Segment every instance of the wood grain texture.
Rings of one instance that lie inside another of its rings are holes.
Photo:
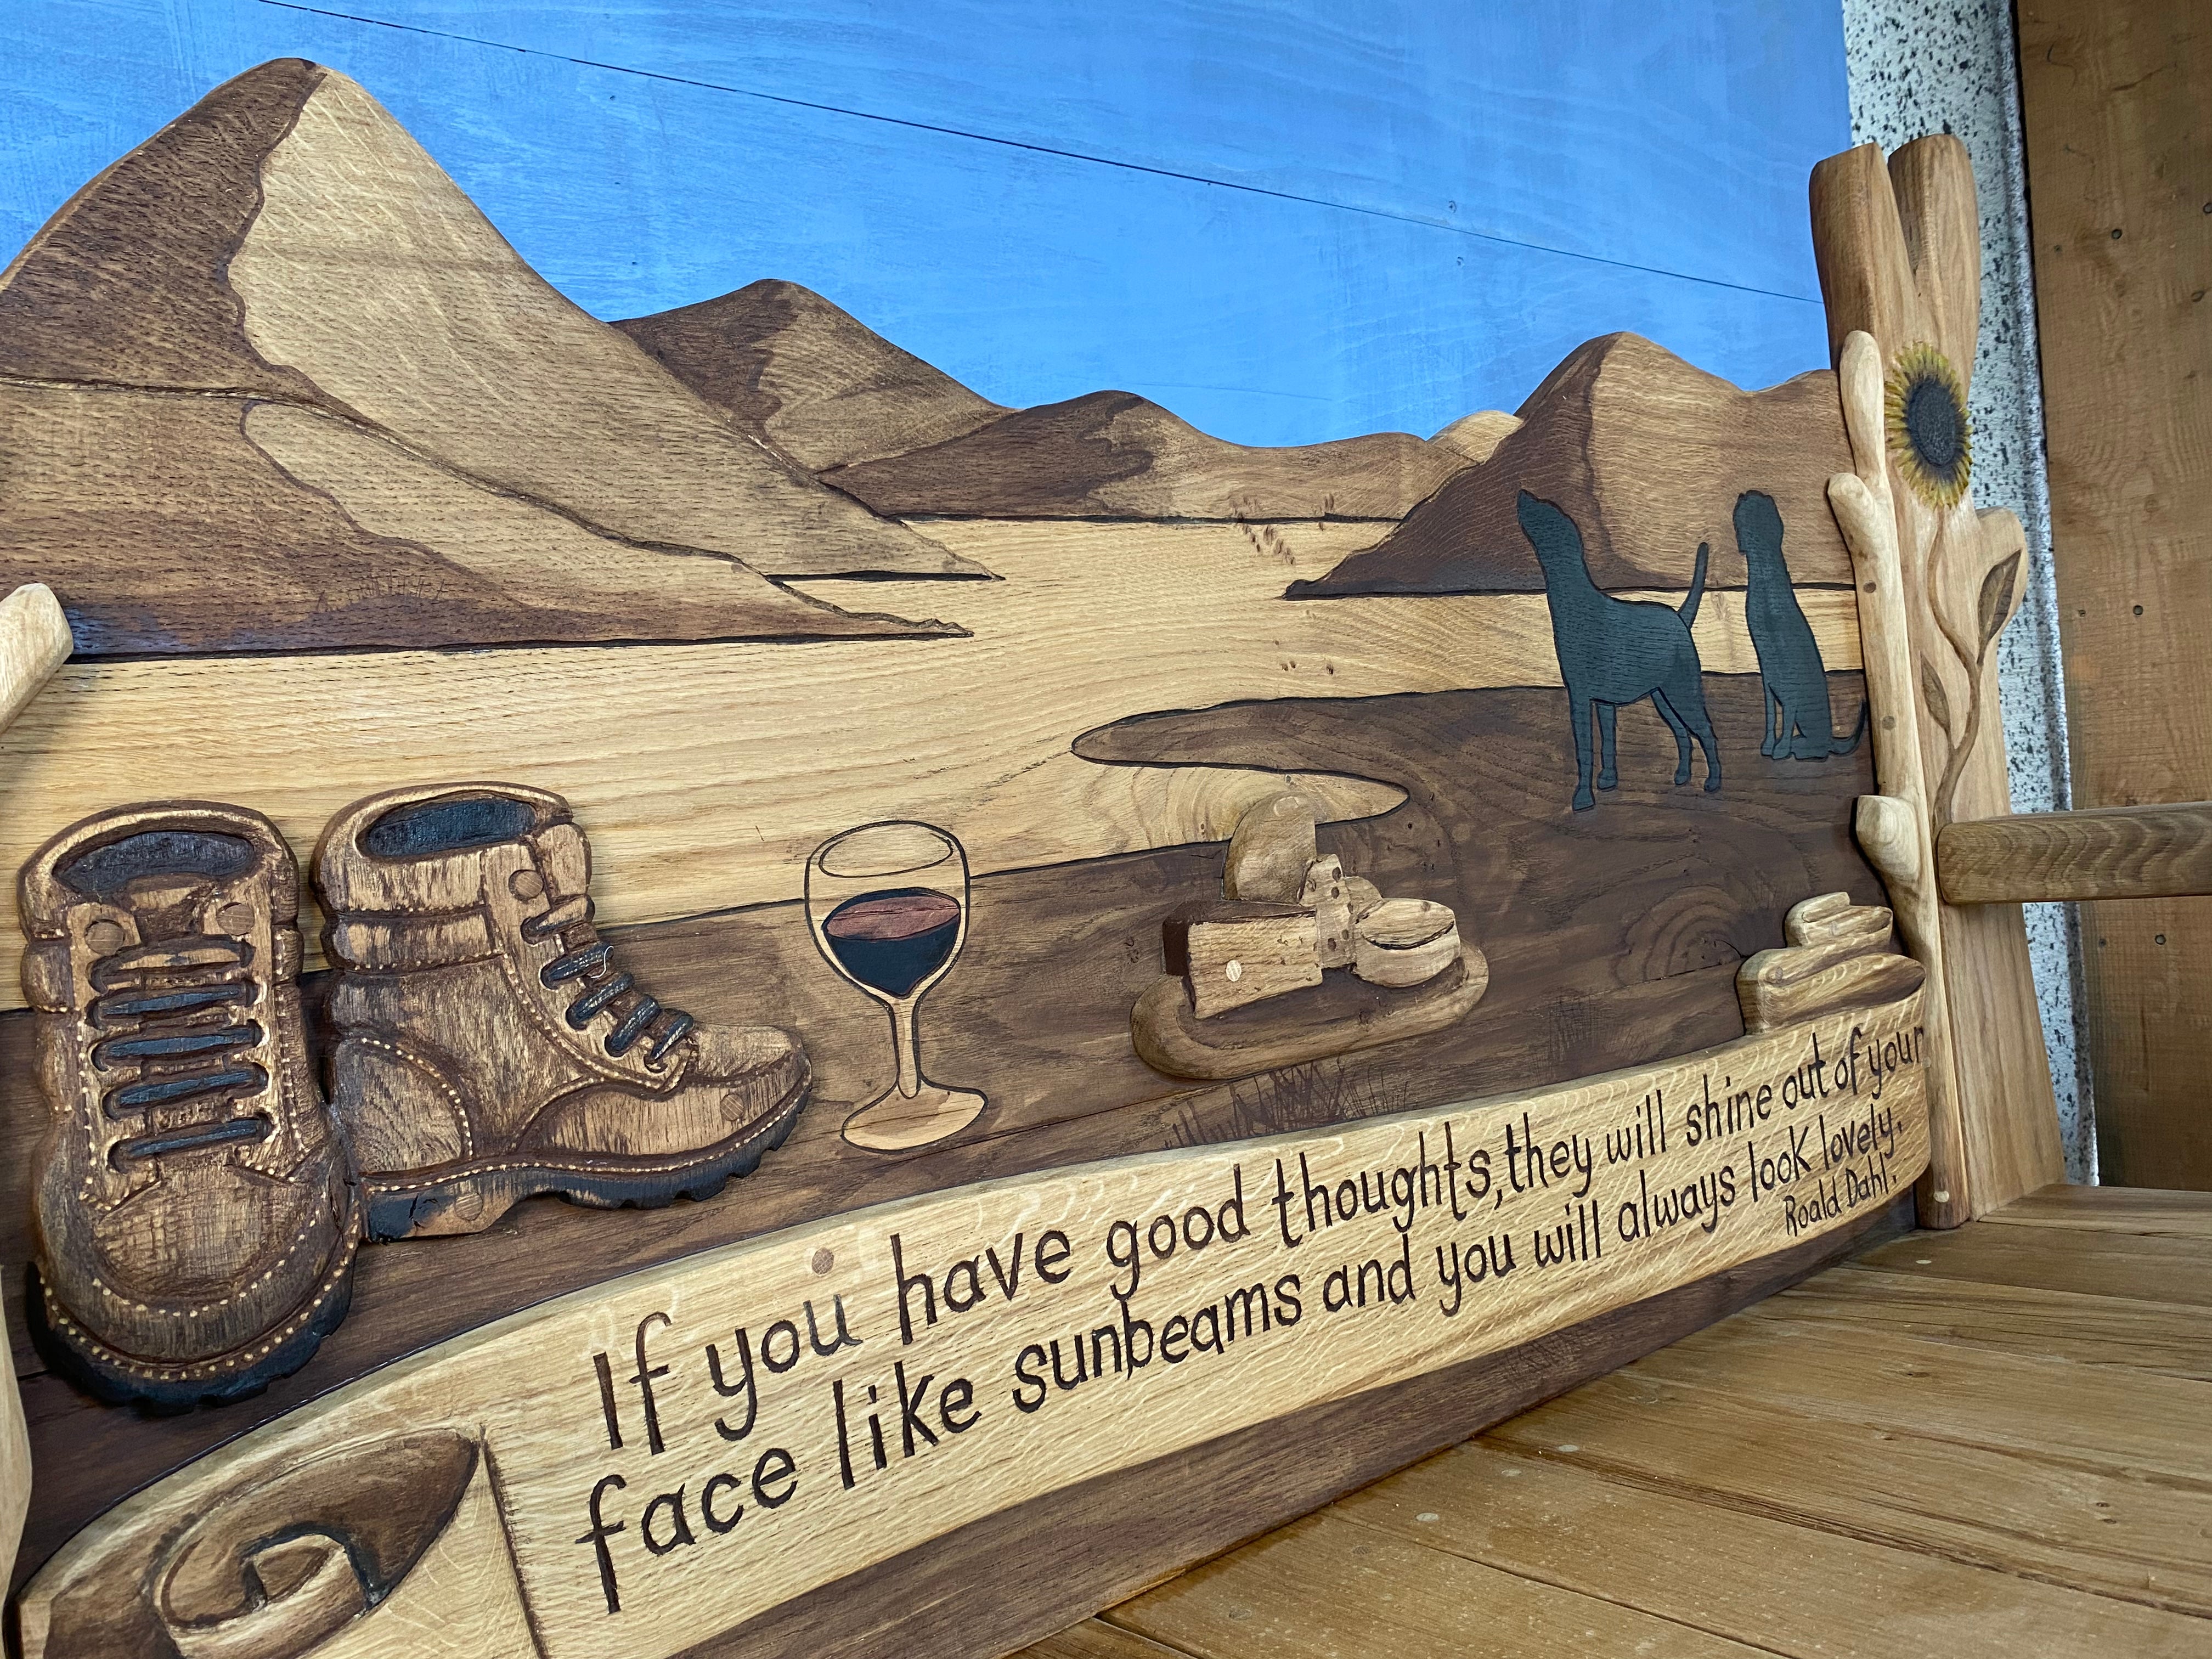
[[[1871,1328],[2002,1352],[2017,1358],[2116,1367],[2212,1382],[2212,1325],[2202,1306],[2123,1295],[2103,1288],[2060,1291],[1934,1274],[1933,1269],[1905,1271],[1854,1265],[1775,1297],[1751,1310],[1759,1317]]]
[[[1500,442],[1522,424],[1521,416],[1498,410],[1479,410],[1452,422],[1432,435],[1431,441],[1456,450],[1472,462],[1488,461]]]
[[[1281,1000],[1226,1017],[1200,1015],[1183,977],[1163,976],[1143,994],[1131,1012],[1131,1030],[1137,1053],[1154,1069],[1176,1078],[1218,1079],[1244,1076],[1428,1036],[1450,1028],[1479,1002],[1488,985],[1488,968],[1480,951],[1462,950],[1460,962],[1413,988],[1389,990],[1340,970],[1304,993],[1292,992]]]
[[[878,335],[829,301],[793,283],[765,278],[715,299],[614,324],[689,388],[808,471],[817,471],[931,447],[964,434],[1008,411]]]
[[[1401,433],[1372,434],[1326,444],[1278,449],[1250,448],[1208,436],[1151,401],[1126,392],[1108,391],[997,416],[974,430],[908,453],[830,469],[823,480],[887,516],[1238,520],[1399,520],[1468,464],[1458,449]]]
[[[1070,738],[1154,712],[1250,699],[1346,699],[1557,680],[1541,597],[1485,602],[1479,631],[1454,618],[1455,602],[1391,598],[1300,607],[1280,604],[1281,558],[1253,548],[1233,526],[963,526],[958,544],[989,557],[1005,581],[921,586],[934,598],[956,592],[966,639],[928,642],[822,641],[799,653],[769,644],[73,665],[0,742],[11,789],[0,800],[0,862],[21,860],[53,830],[124,798],[167,795],[255,802],[298,847],[312,847],[335,811],[362,793],[445,777],[490,777],[552,788],[574,801],[594,837],[601,918],[618,925],[791,898],[806,853],[829,835],[893,811],[957,829],[979,872],[1221,839],[1249,802],[1291,785],[1320,793],[1339,818],[1389,811],[1400,794],[1370,771],[1272,770],[1250,757],[1280,741],[1218,744],[1202,766],[1100,750],[1101,765],[1070,752]],[[1700,655],[1715,675],[1744,673],[1754,661],[1738,609],[1708,603],[1699,613]],[[1840,671],[1857,655],[1849,594],[1812,610],[1828,661]],[[1867,782],[1857,760],[1776,767],[1781,800],[1830,775]],[[1512,786],[1555,763],[1556,723],[1519,729],[1510,744],[1528,763]],[[1331,560],[1346,531],[1289,526],[1285,544],[1317,567]],[[915,589],[889,583],[835,584],[875,607],[896,605]],[[1622,720],[1624,754],[1663,729],[1645,713]],[[1720,714],[1724,746],[1756,731],[1756,712]],[[1793,865],[1778,893],[1799,897],[1818,879]],[[1746,794],[1721,805],[1778,824]],[[1838,674],[1835,701],[1855,707],[1856,684]],[[918,652],[942,650],[939,672],[917,672]],[[1664,776],[1665,761],[1644,759],[1638,777]],[[199,734],[191,749],[166,741],[178,729]]]
[[[1889,952],[1824,956],[1817,946],[1802,952],[1764,952],[1748,961],[1738,977],[1739,995],[1746,1009],[1747,1030],[1763,1030],[1837,1006],[1885,1002],[1920,988],[1925,972],[1914,959]]]
[[[1735,504],[1745,489],[1773,496],[1784,521],[1789,565],[1799,584],[1845,585],[1850,570],[1823,494],[1828,476],[1849,465],[1832,374],[1816,371],[1761,392],[1742,392],[1633,334],[1591,340],[1567,357],[1519,409],[1520,426],[1499,440],[1485,461],[1460,473],[1381,541],[1320,578],[1295,584],[1293,597],[1540,591],[1544,580],[1516,524],[1516,494],[1523,489],[1560,507],[1583,528],[1592,578],[1605,589],[1687,587],[1698,544],[1711,546],[1711,586],[1743,588],[1747,569],[1730,526]]]
[[[1946,900],[1954,904],[2087,899],[2138,899],[2212,895],[2212,802],[2112,807],[2064,812],[2018,815],[1947,825],[1938,836],[1939,875]]]
[[[1801,1279],[1860,1243],[1909,1225],[1909,1208],[1902,1205],[1745,1268],[1723,1273],[1609,1316],[1552,1334],[1521,1348],[1247,1431],[967,1528],[854,1583],[826,1587],[733,1634],[720,1653],[805,1651],[834,1659],[867,1659],[893,1644],[921,1659],[957,1659],[1027,1641],[1083,1612],[1136,1593],[1182,1568],[1503,1419]],[[971,1606],[958,1591],[1010,1552],[1025,1551],[1038,1562],[1024,1597]],[[1297,1458],[1283,1455],[1286,1443],[1304,1449]]]
[[[2212,1206],[2192,1193],[2151,1189],[2075,1186],[2060,1183],[2028,1194],[1985,1218],[1997,1224],[2167,1236],[2212,1240]]]
[[[1888,951],[1893,915],[1886,907],[1851,905],[1847,894],[1829,894],[1801,902],[1784,917],[1789,945],[1755,953],[1738,970],[1737,989],[1748,1031],[1808,1018],[1825,1007],[1850,1003],[1875,1004],[1910,994],[1923,984],[1925,972],[1917,961]]]
[[[2103,7],[2067,0],[2033,0],[2019,8],[2023,113],[2051,470],[2053,554],[2065,667],[2075,804],[2087,809],[2212,799],[2212,721],[2191,684],[2212,647],[2212,482],[2202,460],[2212,404],[2212,345],[2202,298],[2212,283],[2212,219],[2203,211],[2212,143],[2201,113],[2212,90],[2212,44],[2188,0]],[[2100,1167],[2108,1181],[2212,1190],[2212,1090],[2197,1060],[2212,1013],[2212,900],[2165,898],[2128,905],[2094,903],[2081,913],[2089,1060],[2097,1094]]]
[[[1954,1226],[1972,1214],[1971,1176],[1960,1071],[1948,991],[1943,925],[1936,880],[1929,779],[1922,751],[1910,621],[1897,516],[1882,434],[1880,348],[1863,330],[1843,338],[1837,376],[1854,469],[1829,479],[1828,496],[1852,561],[1862,623],[1862,653],[1869,702],[1884,711],[1872,725],[1871,741],[1883,794],[1863,798],[1854,812],[1856,837],[1887,885],[1897,927],[1907,949],[1944,992],[1932,998],[1935,1092],[1931,1097],[1931,1169],[1920,1198],[1924,1224]]]
[[[159,1549],[180,1522],[241,1508],[238,1537],[268,1536],[274,1516],[258,1496],[322,1458],[369,1455],[394,1431],[443,1429],[481,1447],[500,1471],[500,1516],[538,1642],[548,1655],[603,1651],[611,1638],[644,1659],[715,1638],[793,1598],[1016,1505],[1241,1430],[1492,1354],[1883,1212],[1926,1158],[1913,1005],[1844,1013],[1661,1065],[1442,1115],[1405,1114],[1314,1133],[1192,1149],[936,1193],[608,1282],[424,1352],[289,1416],[126,1504],[58,1556],[23,1593],[30,1655],[173,1624],[179,1564]],[[709,1480],[757,1427],[776,1445],[751,1463],[758,1518],[744,1531],[702,1506],[706,1548],[656,1543],[647,1491]],[[1714,1070],[1736,1079],[1739,1140],[1677,1131],[1617,1158],[1618,1128],[1665,1097],[1692,1100]],[[895,1332],[903,1456],[854,1455],[861,1388],[891,1381],[884,1346]],[[838,1335],[803,1372],[776,1358],[772,1321],[836,1294]],[[729,1425],[732,1389],[699,1351],[735,1327],[761,1333],[759,1369],[747,1358],[743,1426]],[[1826,1096],[1816,1164],[1780,1107],[1753,1114],[1814,1065]],[[642,1419],[591,1381],[615,1330],[635,1330]],[[1010,1252],[992,1273],[1004,1301],[958,1296],[959,1262],[988,1242]],[[1387,1203],[1361,1210],[1352,1170],[1397,1168],[1405,1226]],[[376,1607],[360,1613],[363,1652],[407,1652],[408,1626]],[[1151,1216],[1177,1218],[1188,1249],[1119,1250]],[[952,1377],[938,1407],[948,1443],[912,1427],[929,1386],[906,1373]],[[1115,1339],[1109,1382],[1099,1331],[1048,1377],[1047,1356],[1103,1318]],[[1530,1258],[1517,1268],[1475,1266],[1523,1227]],[[597,1474],[582,1551],[573,1539],[576,1494]],[[1024,1250],[1016,1234],[1036,1238],[1027,1291],[1004,1272]],[[796,1488],[763,1492],[762,1471],[780,1457]],[[334,1523],[340,1540],[381,1519],[368,1510]],[[665,1367],[648,1370],[647,1337],[653,1331]],[[1826,1132],[1862,1118],[1871,1138]]]
[[[89,184],[0,274],[0,441],[10,456],[0,498],[12,575],[54,581],[89,653],[577,640],[939,634],[945,628],[838,612],[780,589],[769,576],[860,571],[979,575],[936,544],[876,516],[732,428],[619,334],[583,314],[532,272],[404,130],[353,82],[299,60],[279,60],[229,82]],[[109,556],[118,533],[131,536],[142,556],[120,565]]]
[[[1912,708],[1917,717],[1929,828],[2010,811],[1992,646],[2024,596],[2022,535],[2009,513],[1973,510],[1964,404],[1978,322],[1979,253],[1972,170],[1963,143],[1948,135],[1916,140],[1887,160],[1871,145],[1828,159],[1814,169],[1811,189],[1813,228],[1832,349],[1844,373],[1853,333],[1868,334],[1881,355],[1887,431],[1882,450],[1896,532],[1911,667]],[[1966,1213],[1979,1214],[2063,1176],[2057,1116],[2021,916],[2009,906],[1941,910],[1941,975],[1953,1030],[1966,1176]],[[1855,469],[1864,484],[1871,470],[1863,454]]]
[[[2202,1530],[2205,1499],[2199,1484],[2141,1473],[2087,1482],[2075,1431],[2082,1389],[2124,1396],[2138,1377],[2165,1391],[2203,1359],[2207,1333],[2191,1309],[2106,1294],[2031,1291],[1972,1276],[1935,1277],[1850,1262],[1796,1285],[1656,1355],[1332,1504],[1319,1517],[1383,1534],[1410,1550],[1370,1571],[1341,1546],[1294,1593],[1340,1634],[1340,1659],[1377,1659],[1405,1638],[1366,1632],[1352,1621],[1379,1605],[1400,1620],[1428,1607],[1429,1554],[1456,1559],[1796,1659],[1905,1659],[1935,1649],[2100,1659],[2113,1649],[2194,1655],[2212,1626],[2201,1613],[2112,1595],[2157,1588],[2176,1540]],[[1909,1236],[1878,1250],[1884,1257],[1955,1250],[1992,1231],[2040,1236],[2055,1256],[2097,1249],[2098,1218],[2153,1212],[2180,1226],[2212,1216],[2203,1196],[2053,1187],[2016,1206],[2031,1218]],[[1942,1399],[1923,1396],[1936,1344],[1998,1362],[1972,1375],[2002,1393],[1997,1418],[2028,1433],[1990,1465],[1994,1483],[1960,1466],[1961,1438]],[[1217,1620],[1194,1648],[1215,1659],[1261,1659],[1263,1605],[1208,1601],[1208,1586],[1279,1546],[1278,1534],[1102,1616],[1144,1626],[1148,1608],[1194,1600]],[[1836,1387],[1834,1354],[1873,1346],[1881,1358],[1846,1360]],[[2194,1382],[2165,1395],[2171,1404],[2204,1395]],[[2187,1447],[2195,1419],[2185,1414],[2173,1433]],[[1676,1380],[1686,1354],[1698,1368],[1696,1382]],[[1927,1340],[1889,1348],[1899,1332]]]
[[[1886,1247],[1869,1254],[1864,1266],[1906,1275],[1972,1279],[1985,1285],[2000,1285],[2212,1308],[2212,1262],[2207,1261],[2199,1239],[2166,1235],[2112,1232],[2099,1229],[2069,1229],[2054,1240],[2042,1228],[2014,1225],[1977,1229],[1955,1239],[1927,1239],[1909,1249]]]
[[[2204,1384],[2118,1370],[2094,1372],[1863,1328],[1820,1335],[1760,1319],[1742,1332],[1748,1364],[1717,1351],[1654,1356],[1656,1370],[1634,1365],[1492,1431],[1501,1446],[1702,1503],[2200,1618],[2212,1611],[2212,1583],[2191,1534],[2201,1524],[2199,1493],[2155,1473],[2184,1448],[2179,1437],[2203,1419]],[[2130,1426],[2076,1443],[2074,1413],[2087,1407],[2104,1423],[2124,1413]]]
[[[70,655],[72,643],[68,623],[51,591],[40,583],[22,586],[0,601],[0,729],[11,723]],[[0,1569],[11,1574],[32,1491],[33,1468],[15,1364],[9,1364],[7,1377],[0,1380]],[[9,1339],[12,1362],[13,1332],[9,1320],[0,1316],[0,1333]]]
[[[1337,1659],[1346,1654],[1407,1656],[1407,1659],[1581,1659],[1593,1651],[1638,1654],[1656,1659],[1749,1659],[1764,1650],[1534,1576],[1499,1571],[1470,1554],[1443,1551],[1340,1517],[1334,1509],[1294,1523],[1112,1611],[1112,1621],[1190,1651],[1215,1654],[1234,1644],[1296,1659]],[[1347,1581],[1364,1586],[1389,1583],[1391,1589],[1371,1599],[1345,1596],[1340,1587]]]
[[[1011,1659],[1172,1659],[1184,1650],[1168,1647],[1092,1617],[1026,1647]]]
[[[754,919],[676,926],[658,951],[634,934],[623,949],[647,984],[703,1017],[791,1019],[806,1031],[827,1109],[803,1115],[792,1140],[721,1200],[608,1218],[553,1201],[521,1205],[489,1232],[420,1247],[368,1249],[356,1269],[356,1309],[301,1373],[223,1411],[141,1422],[104,1411],[18,1350],[41,1486],[24,1543],[27,1569],[118,1497],[234,1435],[419,1348],[603,1278],[888,1199],[1089,1159],[1319,1126],[1647,1061],[1723,1042],[1741,1030],[1729,968],[1677,973],[1609,994],[1590,981],[1508,998],[1478,1011],[1415,1069],[1392,1064],[1386,1050],[1236,1083],[1165,1094],[1127,1048],[1127,1004],[1147,969],[1138,957],[1127,989],[1086,969],[1015,955],[999,975],[951,976],[937,994],[949,1000],[932,1060],[991,1093],[994,1109],[961,1142],[892,1162],[856,1150],[837,1135],[838,1103],[865,1099],[882,1086],[890,1058],[875,1017],[862,1000],[811,980],[806,1004],[759,1004],[730,984],[729,961],[769,959],[792,932]],[[999,984],[1021,984],[1069,1024],[1063,1040],[1042,1041],[1032,1013],[995,995]],[[15,1146],[39,1127],[21,1060],[0,1074],[21,1080],[6,1119]],[[1121,957],[1127,940],[1150,950],[1150,917],[1133,917],[1127,930],[1096,935],[1102,963]],[[0,1054],[27,1036],[19,1015],[0,1030]],[[1029,900],[1059,912],[1067,891],[1037,887]],[[28,1218],[28,1192],[0,1206],[0,1218]],[[1024,901],[979,883],[977,905]],[[26,1260],[28,1242],[18,1233],[0,1260]],[[18,1154],[0,1164],[19,1182],[28,1164]],[[988,948],[994,931],[979,926],[974,951]],[[1095,1006],[1066,1006],[1070,995],[1095,994]],[[17,1292],[21,1277],[9,1273],[0,1288]],[[1109,902],[1103,885],[1081,902]]]
[[[2003,1659],[2027,1650],[2043,1655],[2091,1655],[2121,1646],[2128,1652],[2179,1656],[2197,1651],[2206,1632],[2195,1619],[1972,1567],[1936,1555],[1867,1541],[1607,1477],[1569,1457],[1531,1457],[1478,1438],[1338,1503],[1329,1515],[1398,1540],[1796,1659],[1919,1659],[1940,1630],[1946,1652]],[[1394,1575],[1389,1592],[1395,1601],[1419,1583]],[[1341,1596],[1346,1577],[1341,1570],[1316,1578]]]
[[[0,600],[0,731],[11,725],[72,653],[73,641],[67,619],[50,587],[34,581],[20,586]]]

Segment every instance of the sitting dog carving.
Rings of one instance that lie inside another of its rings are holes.
[[[1855,731],[1844,737],[1834,736],[1825,666],[1814,635],[1797,600],[1783,552],[1784,524],[1773,500],[1764,493],[1748,490],[1740,496],[1734,512],[1735,535],[1747,567],[1747,621],[1759,666],[1763,691],[1762,756],[1819,760],[1854,750],[1868,728],[1869,712],[1863,703]]]
[[[1615,732],[1617,709],[1648,696],[1676,738],[1679,759],[1675,784],[1691,780],[1692,735],[1705,751],[1707,793],[1720,790],[1723,775],[1702,688],[1700,659],[1691,633],[1703,593],[1710,549],[1700,544],[1689,594],[1679,611],[1662,605],[1618,599],[1598,588],[1589,574],[1582,537],[1572,520],[1559,507],[1522,490],[1516,500],[1519,522],[1542,566],[1558,660],[1569,699],[1577,767],[1575,811],[1594,806],[1591,721],[1595,720],[1601,750],[1595,787],[1607,790],[1616,786]]]

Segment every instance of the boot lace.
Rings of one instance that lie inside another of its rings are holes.
[[[236,1050],[252,1048],[263,1039],[259,1026],[239,1014],[255,1000],[256,986],[246,972],[251,945],[240,939],[204,934],[149,942],[97,957],[90,975],[95,996],[88,1012],[99,1036],[91,1047],[90,1061],[96,1073],[133,1065],[137,1079],[103,1091],[102,1111],[118,1122],[143,1116],[147,1128],[115,1142],[108,1155],[114,1167],[212,1146],[262,1140],[275,1127],[264,1112],[238,1112],[164,1127],[160,1120],[190,1103],[228,1107],[240,1097],[260,1093],[269,1080],[263,1066],[238,1060]]]
[[[666,1006],[636,987],[632,975],[612,968],[612,945],[599,938],[592,923],[593,904],[587,896],[579,896],[558,902],[541,915],[525,919],[520,926],[523,937],[534,942],[555,937],[563,953],[540,969],[540,981],[550,989],[573,983],[574,991],[564,1018],[571,1028],[581,1032],[600,1012],[615,1011],[617,1021],[602,1037],[603,1048],[611,1057],[622,1057],[647,1030],[658,1028],[642,1060],[650,1070],[661,1070],[669,1052],[692,1032],[696,1022],[689,1013]]]

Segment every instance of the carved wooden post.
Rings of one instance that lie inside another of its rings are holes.
[[[1892,496],[1920,757],[1917,779],[1895,745],[1878,748],[1885,794],[1923,801],[1928,829],[2010,811],[1993,647],[2023,592],[2021,527],[2009,511],[1976,512],[1970,495],[1971,446],[1965,403],[1978,327],[1979,252],[1972,173],[1963,143],[1942,135],[1914,141],[1884,162],[1878,147],[1863,146],[1821,162],[1811,179],[1812,224],[1833,352],[1850,390],[1848,339],[1855,331],[1871,336],[1881,370],[1887,494]],[[1941,1146],[1922,1201],[1924,1222],[1951,1225],[2063,1176],[2054,1103],[2022,919],[2017,906],[1939,906],[1940,957],[1933,958],[1953,1032],[1962,1157],[1947,1171]]]
[[[68,623],[55,596],[44,584],[27,584],[0,601],[0,730],[5,729],[71,653],[73,643]],[[28,1504],[32,1478],[31,1456],[23,1411],[11,1355],[0,1389],[0,1580],[10,1576]],[[4,1322],[0,1322],[0,1350],[6,1347]]]

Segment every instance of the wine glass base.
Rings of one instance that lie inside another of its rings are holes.
[[[933,1144],[961,1131],[975,1120],[987,1102],[981,1092],[948,1088],[925,1081],[916,1095],[906,1097],[894,1086],[849,1114],[842,1130],[847,1142],[867,1150],[888,1152],[902,1152]]]

